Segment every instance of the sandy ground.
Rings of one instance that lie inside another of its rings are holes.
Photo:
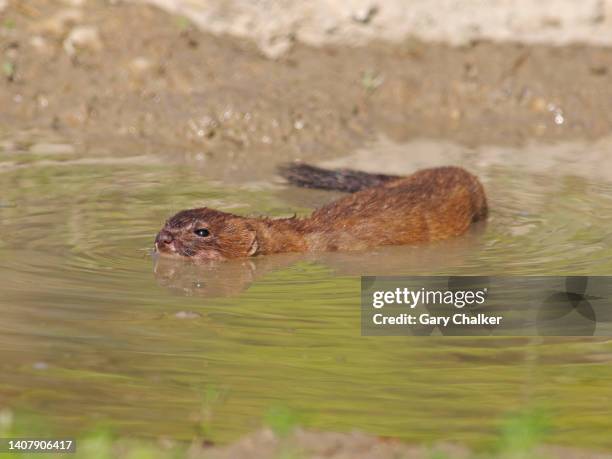
[[[102,0],[76,1],[42,0],[32,3],[9,1],[0,20],[1,71],[0,80],[0,136],[27,143],[30,132],[47,133],[75,144],[94,155],[102,151],[124,154],[135,152],[167,154],[168,160],[194,161],[208,167],[229,167],[232,173],[239,169],[255,176],[280,161],[330,159],[349,152],[380,136],[403,141],[426,137],[447,140],[470,146],[487,144],[520,145],[533,139],[544,142],[579,139],[595,139],[609,134],[612,118],[609,103],[612,97],[610,78],[612,49],[581,46],[556,47],[476,42],[460,48],[410,41],[394,45],[375,43],[362,48],[338,47],[312,48],[298,44],[279,60],[267,60],[254,43],[203,33],[184,18],[167,14],[151,6]]]

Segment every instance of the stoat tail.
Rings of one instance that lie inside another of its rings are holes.
[[[292,184],[300,187],[353,192],[380,185],[386,182],[400,178],[399,176],[380,174],[375,174],[347,169],[329,170],[302,163],[291,163],[283,165],[278,168],[280,174]]]

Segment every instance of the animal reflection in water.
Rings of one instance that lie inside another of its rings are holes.
[[[295,253],[279,254],[232,260],[200,262],[196,263],[177,258],[154,256],[154,274],[158,284],[180,295],[210,297],[224,297],[237,295],[245,291],[253,284],[275,272],[294,267],[302,263],[315,263],[331,270],[335,276],[391,275],[424,275],[438,273],[456,272],[463,267],[469,267],[470,260],[477,259],[482,243],[482,236],[485,226],[484,222],[476,225],[464,236],[424,246],[383,247],[374,251],[354,252],[327,252],[312,254]]]

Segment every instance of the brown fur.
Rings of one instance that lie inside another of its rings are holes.
[[[405,178],[391,178],[380,185],[363,189],[324,206],[313,213],[310,217],[277,219],[243,217],[207,208],[193,209],[180,212],[170,219],[156,238],[156,247],[161,254],[177,255],[204,260],[218,260],[284,252],[329,251],[362,250],[384,245],[418,244],[445,239],[463,234],[473,222],[486,218],[487,204],[483,187],[475,176],[458,167],[441,167],[419,171]],[[204,228],[211,233],[205,237],[197,236],[194,231]]]

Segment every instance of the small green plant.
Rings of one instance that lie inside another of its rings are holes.
[[[181,31],[187,30],[190,26],[190,22],[189,19],[183,16],[179,16],[176,21],[178,26]]]
[[[277,436],[285,437],[293,431],[300,423],[301,417],[294,411],[285,406],[272,406],[267,412],[264,419],[265,424],[271,428]]]
[[[113,457],[113,439],[108,433],[100,431],[89,435],[81,440],[77,440],[77,457],[91,459],[109,459]]]
[[[276,459],[303,459],[303,455],[298,451],[296,451],[289,449],[284,449],[286,450],[282,450],[277,456]]]
[[[211,385],[205,387],[201,407],[200,430],[200,434],[206,439],[210,439],[212,436],[212,423],[215,409],[225,400],[225,392]]]
[[[432,450],[429,454],[428,459],[450,459],[448,455],[445,453],[441,451],[436,450]]]
[[[384,77],[376,72],[372,71],[367,71],[362,74],[361,83],[364,89],[368,92],[373,92],[377,89],[382,85],[384,81]]]
[[[13,415],[11,411],[7,409],[0,409],[0,436],[3,437],[8,436],[9,432],[11,431],[13,423]]]
[[[6,29],[14,29],[16,26],[15,21],[11,19],[7,19],[2,23],[2,27]]]
[[[2,66],[2,71],[6,78],[10,80],[14,79],[15,71],[15,66],[12,62],[8,61],[5,61]]]
[[[541,410],[534,409],[510,414],[504,421],[501,426],[499,442],[499,455],[502,457],[511,457],[535,459],[534,450],[543,440],[550,431],[550,422],[548,414]]]

